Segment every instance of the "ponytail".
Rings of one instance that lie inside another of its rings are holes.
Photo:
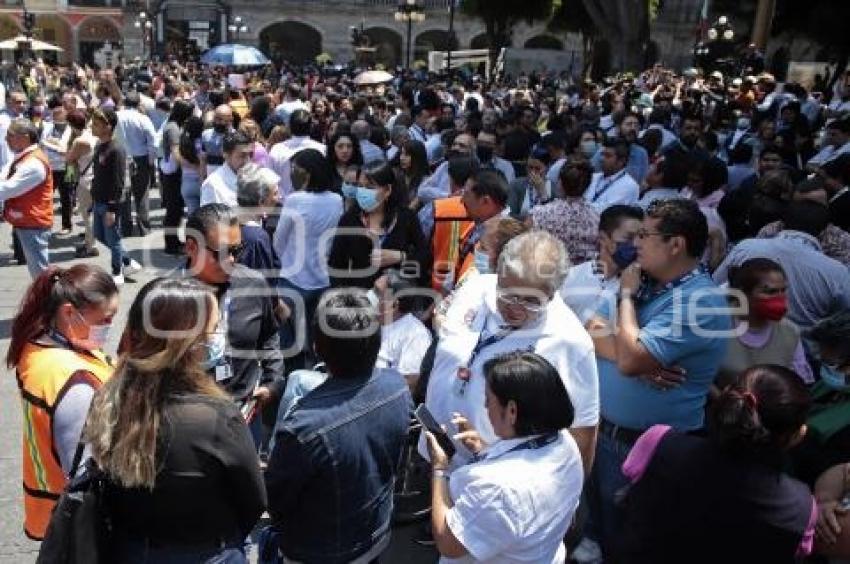
[[[757,365],[746,370],[733,385],[725,388],[711,410],[711,436],[721,449],[735,456],[745,457],[776,465],[781,462],[781,455],[791,438],[798,432],[805,422],[810,403],[810,398],[799,376],[787,368],[776,365]]]
[[[34,280],[24,295],[17,315],[13,320],[10,345],[6,357],[7,368],[13,368],[18,364],[25,345],[45,333],[51,325],[56,314],[63,304],[69,303],[78,308],[99,304],[117,294],[118,290],[111,276],[100,267],[86,264],[80,264],[64,269],[52,264]]]

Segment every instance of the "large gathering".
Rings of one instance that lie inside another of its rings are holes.
[[[7,335],[6,378],[16,378],[21,414],[19,535],[40,542],[39,563],[373,564],[399,562],[409,546],[431,563],[799,563],[850,563],[850,69],[804,84],[770,73],[754,44],[729,66],[673,68],[661,62],[595,79],[548,71],[490,75],[473,66],[451,72],[283,62],[240,68],[175,57],[98,65],[56,64],[34,57],[12,64],[0,91],[0,203],[2,210],[0,277],[18,265],[29,275]],[[71,252],[55,253],[56,238],[72,242]]]

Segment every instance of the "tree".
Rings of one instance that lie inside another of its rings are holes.
[[[593,70],[593,64],[595,48],[599,33],[593,20],[584,5],[583,0],[555,0],[553,8],[553,15],[547,26],[550,31],[563,31],[580,34],[582,38],[583,48],[583,66],[581,76],[586,79],[590,77]]]
[[[494,58],[501,48],[511,45],[513,28],[518,22],[525,21],[530,24],[537,20],[550,18],[552,11],[552,0],[464,0],[460,9],[465,13],[483,20],[491,52]]]
[[[611,39],[614,57],[613,66],[621,70],[640,70],[645,66],[644,55],[650,36],[650,22],[658,13],[662,6],[661,0],[581,0],[598,33]]]

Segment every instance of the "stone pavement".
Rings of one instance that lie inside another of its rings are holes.
[[[11,240],[11,227],[6,223],[0,223],[0,358],[3,366],[0,370],[0,564],[24,564],[35,562],[39,544],[29,540],[22,532],[23,514],[21,484],[21,417],[20,402],[14,372],[5,368],[5,358],[8,349],[11,324],[30,279],[26,266],[18,266],[12,261]],[[164,246],[160,226],[164,212],[159,207],[158,192],[153,190],[151,200],[151,215],[154,228],[149,237],[124,239],[124,246],[129,255],[141,263],[145,268],[125,284],[120,293],[120,307],[106,349],[108,353],[114,353],[126,320],[126,314],[139,289],[149,280],[165,274],[181,264],[184,259],[167,255],[161,252]],[[392,545],[382,558],[382,562],[392,563],[421,564],[437,562],[436,552],[419,546],[410,540],[418,533],[418,524],[394,530]],[[86,259],[74,259],[74,247],[82,241],[76,235],[60,236],[58,222],[50,244],[50,262],[66,266],[81,262],[94,262],[109,271],[109,251],[99,243],[100,257]],[[58,219],[58,202],[55,213]]]

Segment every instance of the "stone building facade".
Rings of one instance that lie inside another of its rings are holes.
[[[201,50],[220,43],[233,42],[256,45],[273,58],[298,62],[312,61],[321,53],[328,53],[335,62],[345,63],[354,58],[349,29],[356,26],[369,37],[376,62],[392,67],[405,61],[408,37],[408,25],[393,18],[398,0],[27,0],[27,8],[36,15],[36,37],[55,43],[66,50],[57,57],[59,61],[92,62],[96,51],[105,47],[123,53],[126,58],[161,56],[191,44]],[[689,66],[701,0],[667,0],[661,16],[653,23],[650,59],[657,59],[676,67]],[[411,61],[426,60],[428,51],[447,49],[449,42],[449,0],[417,0],[425,6],[425,21],[413,23],[410,29]],[[513,29],[513,46],[520,47],[556,49],[580,63],[581,41],[577,35],[547,32],[542,22],[531,25],[523,23]],[[483,22],[457,12],[454,27],[459,49],[487,48]],[[17,35],[21,29],[21,6],[4,6],[0,0],[0,40]],[[141,13],[151,20],[150,28],[145,28]],[[238,18],[238,31],[230,31]]]

